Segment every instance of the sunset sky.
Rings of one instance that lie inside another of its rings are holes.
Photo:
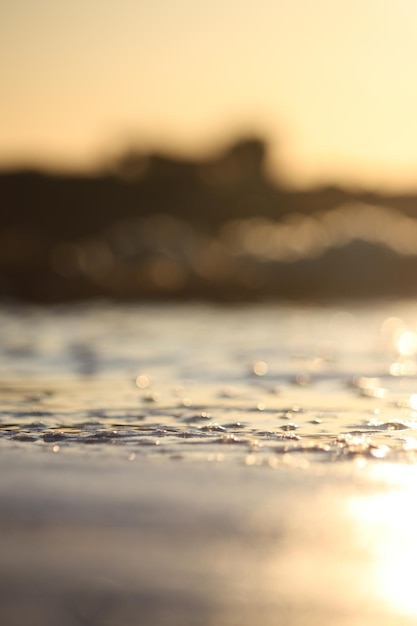
[[[270,167],[295,185],[338,181],[356,185],[417,188],[417,0],[212,0],[208,2],[184,0],[2,0],[0,11],[1,96],[0,101],[0,165],[34,162],[56,167],[85,167],[133,141],[145,149],[155,147],[193,155],[221,146],[230,139],[250,130],[265,135],[271,143]]]

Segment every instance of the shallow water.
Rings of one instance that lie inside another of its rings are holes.
[[[335,462],[352,458],[415,462],[417,445],[417,303],[348,310],[287,308],[275,305],[223,308],[199,305],[177,306],[172,305],[116,307],[102,305],[48,310],[2,308],[0,319],[3,330],[0,366],[0,441],[2,446],[41,447],[57,451],[83,453],[87,444],[97,446],[97,453],[154,459],[174,458],[185,461],[217,461],[258,464]]]
[[[239,307],[216,307],[204,305],[90,305],[49,309],[1,307],[0,409],[0,616],[2,625],[92,624],[217,624],[412,624],[417,618],[410,565],[417,556],[415,544],[417,479],[417,302],[355,307],[305,308],[273,304]]]

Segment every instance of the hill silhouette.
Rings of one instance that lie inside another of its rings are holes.
[[[373,241],[360,241],[349,236],[349,220],[343,220],[344,206],[365,206],[389,207],[391,211],[417,219],[417,197],[411,194],[391,195],[367,191],[358,192],[334,186],[297,191],[288,188],[266,176],[267,143],[255,135],[238,140],[216,154],[193,160],[157,153],[145,154],[134,148],[127,150],[93,175],[79,175],[31,170],[0,171],[0,297],[14,297],[39,301],[58,301],[89,297],[142,298],[154,297],[241,299],[271,296],[295,298],[372,297],[387,295],[416,295],[413,276],[417,270],[417,246],[403,254],[398,244],[395,251],[380,237]],[[315,256],[303,249],[294,259],[276,252],[272,259],[235,246],[237,233],[245,233],[246,240],[258,235],[260,251],[277,224],[282,248],[286,248],[286,231],[296,249],[300,228],[308,240],[314,230],[327,228],[323,215],[332,215],[346,230],[346,242],[323,250]],[[377,211],[371,219],[376,232],[382,228]],[[253,230],[254,220],[266,220],[264,229]],[[295,215],[300,225],[299,230],[287,225]]]

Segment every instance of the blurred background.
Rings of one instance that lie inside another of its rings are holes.
[[[2,61],[2,94],[0,110],[0,297],[49,302],[101,297],[120,299],[191,298],[240,301],[274,298],[313,300],[417,296],[417,251],[417,5],[414,0],[214,0],[205,4],[182,0],[89,0],[85,2],[41,0],[5,0],[0,7],[0,57]]]

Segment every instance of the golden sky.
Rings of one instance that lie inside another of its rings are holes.
[[[417,0],[207,0],[74,0],[2,0],[0,11],[1,96],[0,101],[0,165],[33,160],[57,166],[82,166],[133,139],[143,146],[161,147],[190,154],[214,148],[247,129],[262,132],[271,141],[271,167],[278,169],[296,186],[330,180],[362,185],[417,186]]]

